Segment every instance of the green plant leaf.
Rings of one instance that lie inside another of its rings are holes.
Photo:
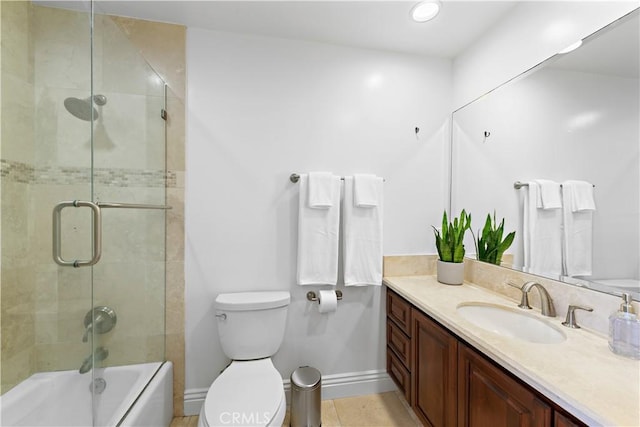
[[[488,213],[483,229],[477,240],[477,259],[483,261],[495,264],[500,264],[503,253],[510,247],[515,237],[515,232],[510,232],[504,240],[502,238],[504,231],[504,217],[501,221],[499,227],[497,224],[495,210],[492,217]]]
[[[432,226],[436,239],[436,244],[440,260],[446,262],[463,262],[465,251],[463,242],[465,233],[471,226],[471,216],[463,209],[459,217],[454,217],[452,221],[448,221],[446,211],[443,212],[442,227],[441,232]]]

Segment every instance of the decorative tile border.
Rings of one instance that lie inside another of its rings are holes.
[[[88,167],[50,166],[39,166],[35,167],[26,163],[0,159],[0,177],[9,181],[28,184],[43,184],[66,185],[90,182],[91,171]],[[160,187],[175,188],[177,184],[176,171],[149,170],[114,168],[93,168],[93,183],[100,185],[106,185],[120,187]]]

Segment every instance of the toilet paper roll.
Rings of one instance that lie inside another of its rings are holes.
[[[319,302],[319,312],[324,313],[335,312],[337,308],[337,296],[334,290],[320,290],[318,294]]]

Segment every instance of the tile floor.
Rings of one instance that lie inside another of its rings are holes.
[[[322,401],[322,427],[390,427],[421,426],[405,399],[397,392],[386,393],[354,397]],[[171,427],[197,427],[197,416],[174,418]],[[288,411],[282,427],[289,426],[289,413]]]

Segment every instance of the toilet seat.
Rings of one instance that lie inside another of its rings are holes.
[[[233,361],[230,366],[225,369],[214,382],[208,391],[200,415],[199,426],[259,426],[282,425],[286,410],[286,402],[282,379],[270,358],[250,361]]]

